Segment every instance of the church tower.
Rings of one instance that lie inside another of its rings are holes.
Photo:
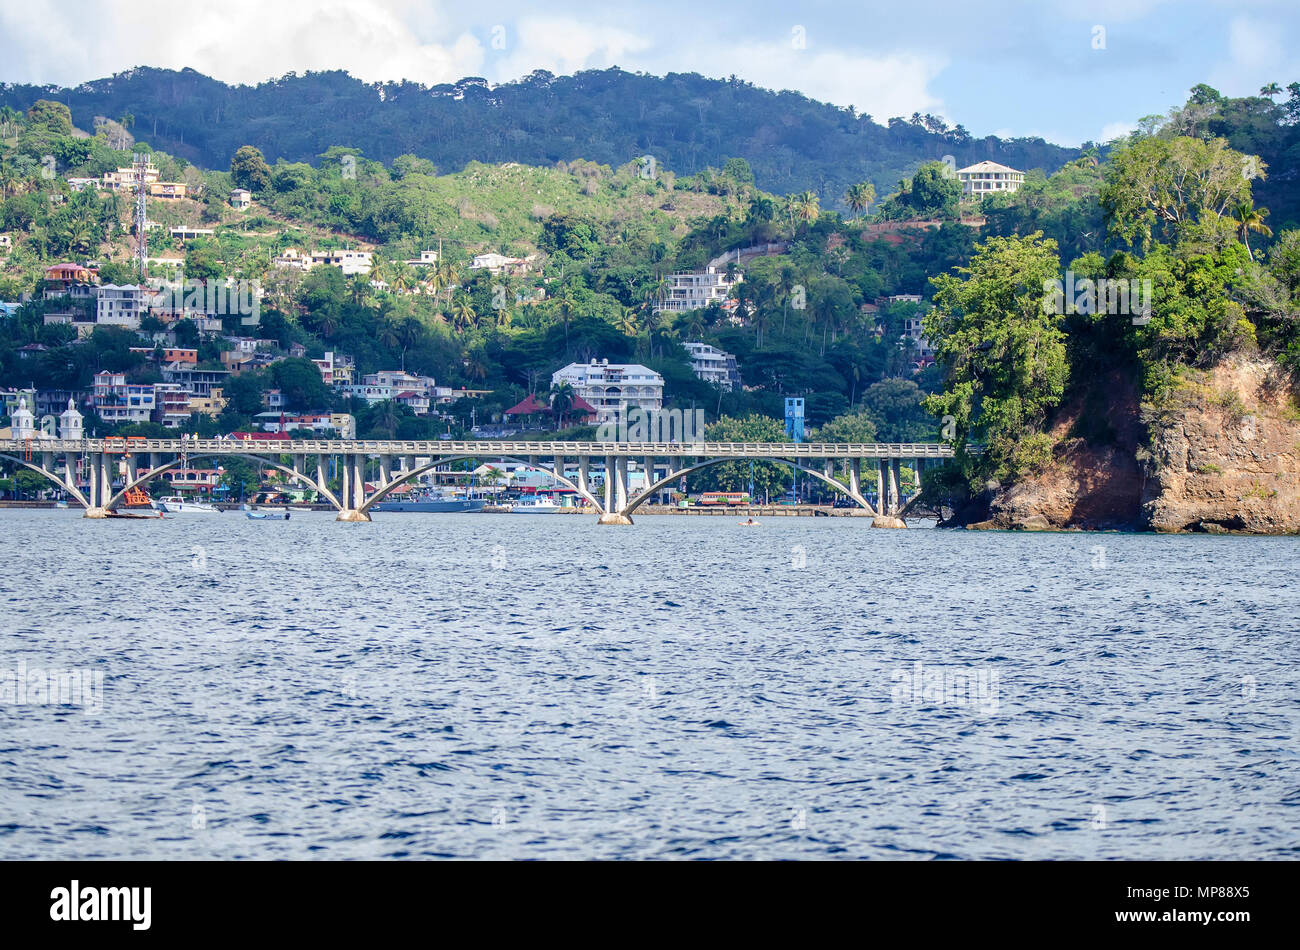
[[[67,409],[60,416],[59,437],[64,440],[80,440],[84,437],[83,430],[83,415],[75,409],[73,398],[69,398]]]
[[[19,440],[32,439],[36,435],[34,415],[27,407],[26,396],[20,396],[18,408],[11,415],[11,427],[12,437]]]

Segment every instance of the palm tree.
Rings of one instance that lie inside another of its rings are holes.
[[[388,266],[388,282],[393,289],[400,293],[410,289],[413,284],[414,280],[410,266],[400,260],[392,260]]]
[[[63,233],[63,241],[70,253],[83,253],[89,251],[93,238],[88,224],[84,218],[76,218],[70,220]]]
[[[658,326],[660,322],[660,314],[655,305],[654,298],[648,298],[642,302],[639,309],[642,328],[652,333]]]
[[[376,341],[385,347],[391,349],[396,348],[400,343],[400,337],[396,327],[390,322],[385,321],[380,327],[376,335]]]
[[[452,287],[454,287],[458,278],[458,272],[454,264],[448,261],[440,261],[437,267],[439,278],[442,288],[447,294],[447,301],[450,305]]]
[[[698,340],[704,335],[705,328],[703,315],[701,309],[695,309],[688,312],[685,316],[685,329],[689,338],[693,340]]]
[[[467,350],[462,355],[462,360],[466,375],[471,381],[483,380],[487,374],[487,367],[483,360],[480,352]]]
[[[358,273],[352,276],[348,283],[348,290],[352,303],[359,306],[364,305],[370,297],[373,289],[371,285],[369,276]]]
[[[816,221],[819,215],[819,198],[815,192],[805,191],[796,195],[796,205],[795,209],[796,217],[805,224],[810,224]]]
[[[379,412],[375,420],[376,428],[387,433],[390,439],[395,438],[397,426],[400,418],[397,411],[396,403],[391,400],[386,400],[380,405]]]
[[[558,300],[559,313],[563,326],[565,338],[566,350],[566,356],[568,351],[568,340],[570,324],[576,305],[569,291],[567,289]]]
[[[445,287],[445,272],[443,268],[439,266],[424,268],[426,272],[425,282],[428,292],[436,298]]]
[[[7,105],[0,107],[0,138],[7,138],[13,135],[18,129],[18,119],[19,113]]]
[[[1270,82],[1261,88],[1259,95],[1266,98],[1272,99],[1281,94],[1282,90],[1276,82]]]
[[[7,164],[0,164],[0,198],[9,198],[12,193],[16,193],[18,184],[20,180],[16,170],[11,166]]]
[[[558,428],[565,428],[568,414],[573,408],[576,398],[576,393],[571,384],[565,381],[561,381],[550,388],[550,406],[552,414],[556,417]]]
[[[875,192],[874,185],[869,182],[859,182],[849,186],[845,195],[846,204],[854,214],[861,216],[875,199]]]
[[[477,326],[478,317],[473,307],[472,301],[466,296],[462,296],[453,306],[452,312],[454,326],[459,330],[464,331],[473,326]]]
[[[322,336],[327,338],[331,337],[338,327],[338,321],[331,309],[325,309],[318,314],[316,322],[318,330]]]
[[[1237,232],[1247,249],[1249,258],[1253,261],[1253,253],[1250,247],[1248,238],[1251,231],[1261,234],[1266,237],[1272,236],[1272,231],[1264,222],[1264,218],[1268,213],[1268,209],[1256,209],[1251,202],[1246,201],[1236,204],[1231,211],[1231,215],[1237,223]]]

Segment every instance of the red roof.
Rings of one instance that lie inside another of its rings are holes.
[[[534,413],[552,411],[548,404],[539,402],[533,394],[529,394],[523,401],[505,412],[506,415],[530,415]],[[597,409],[575,393],[573,397],[573,403],[569,412],[589,414],[597,413]]]
[[[528,415],[536,413],[549,411],[549,407],[538,402],[533,394],[530,393],[525,399],[515,406],[505,411],[505,415]]]

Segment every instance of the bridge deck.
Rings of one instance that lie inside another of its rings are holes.
[[[243,454],[280,455],[309,454],[355,454],[434,457],[447,456],[592,456],[736,458],[801,458],[810,459],[861,458],[913,459],[922,458],[952,458],[953,446],[945,443],[725,443],[702,442],[638,443],[586,442],[343,440],[276,440],[111,438],[107,439],[63,440],[59,439],[0,440],[0,453],[81,453],[86,452],[226,455]]]

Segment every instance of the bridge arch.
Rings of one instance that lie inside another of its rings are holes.
[[[0,453],[0,457],[14,462],[43,476],[47,481],[51,481],[60,489],[68,493],[85,508],[90,508],[88,500],[75,485],[70,477],[66,483],[55,474],[31,462],[6,453]]]
[[[399,486],[448,462],[479,458],[483,455],[454,455],[440,458],[400,476],[376,491],[364,504],[360,510],[364,513]],[[603,514],[603,507],[591,493],[582,489],[560,471],[546,466],[513,456],[497,456],[502,462],[512,462],[532,470],[544,472],[585,499],[596,508],[597,512]]]
[[[318,484],[308,476],[278,462],[271,461],[264,457],[248,453],[209,453],[197,452],[165,463],[130,481],[118,492],[111,497],[104,507],[110,509],[116,506],[128,491],[148,482],[166,472],[197,459],[212,458],[243,458],[277,470],[323,495],[338,510],[343,510],[340,501],[329,489]]]
[[[631,499],[620,513],[628,517],[647,500],[664,487],[686,475],[714,465],[739,460],[729,457],[720,457],[702,461],[674,472],[655,483]],[[846,486],[823,473],[807,467],[787,458],[777,457],[764,457],[750,460],[780,463],[818,479],[834,489],[846,495],[861,507],[874,516],[878,513],[863,496],[854,493]]]

